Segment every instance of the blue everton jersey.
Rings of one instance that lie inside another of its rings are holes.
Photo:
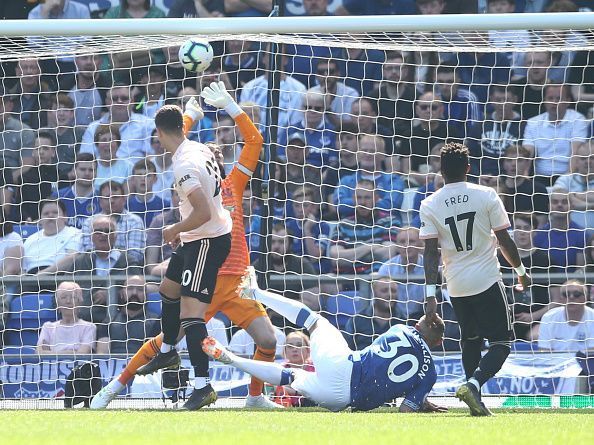
[[[404,403],[414,410],[420,410],[425,399],[436,381],[436,371],[429,349],[419,334],[415,329],[402,325],[395,325],[379,337],[369,346],[355,355],[351,380],[351,408],[362,411],[374,409],[398,397],[405,397]],[[355,360],[358,354],[361,361]]]
[[[70,226],[81,228],[86,218],[92,216],[100,211],[99,200],[97,196],[91,196],[79,198],[76,197],[74,191],[74,186],[60,189],[55,193],[52,196],[61,200],[65,205]]]

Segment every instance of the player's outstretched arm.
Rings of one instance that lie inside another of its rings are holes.
[[[502,254],[508,262],[515,270],[518,275],[518,278],[522,289],[527,289],[531,284],[531,280],[522,263],[516,244],[511,238],[506,228],[495,232]]]
[[[429,238],[425,240],[424,256],[423,259],[426,284],[426,296],[425,315],[430,319],[435,318],[437,309],[436,292],[439,276],[439,263],[438,238]]]
[[[200,120],[204,118],[204,113],[198,101],[195,97],[191,97],[184,107],[183,120],[183,129],[184,135],[188,136],[187,135],[193,126],[195,122]]]

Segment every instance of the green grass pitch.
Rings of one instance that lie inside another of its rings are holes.
[[[357,444],[373,445],[434,444],[461,445],[472,444],[497,445],[512,444],[565,445],[594,443],[593,410],[499,410],[492,418],[471,418],[466,411],[457,410],[444,414],[399,414],[393,411],[383,410],[366,413],[334,413],[322,411],[295,411],[272,412],[233,410],[205,410],[198,412],[164,411],[121,411],[117,410],[99,411],[78,410],[68,411],[5,411],[0,413],[0,425],[3,445],[21,444],[100,445],[123,444],[206,444],[211,445],[278,444],[334,444],[338,445]]]

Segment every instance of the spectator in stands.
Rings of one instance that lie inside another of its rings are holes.
[[[283,68],[281,75],[279,101],[279,114],[278,118],[279,134],[282,135],[282,130],[291,126],[298,126],[302,121],[306,87],[300,82],[286,73]],[[266,73],[245,84],[241,92],[240,98],[240,102],[253,102],[261,107],[261,122],[266,122],[266,111],[268,88],[268,76]],[[266,56],[262,59],[266,70],[268,67],[268,60]],[[282,57],[281,67],[286,66],[286,56]]]
[[[526,53],[524,65],[525,64],[527,68],[525,77],[518,78],[514,81],[517,86],[518,96],[518,110],[523,121],[541,114],[544,110],[544,88],[547,82],[549,70],[557,59],[555,53],[548,51],[536,51]]]
[[[241,148],[239,145],[234,121],[232,117],[225,113],[217,115],[215,120],[213,122],[213,127],[215,134],[214,143],[220,147],[224,157],[224,161],[225,173],[228,174],[232,171],[233,167],[238,160]]]
[[[172,154],[164,150],[158,138],[155,130],[152,135],[152,139],[151,146],[154,154],[147,159],[154,164],[156,168],[156,178],[157,178],[152,190],[155,195],[160,197],[164,202],[168,201],[171,202],[172,189],[172,185],[175,181],[175,179],[172,168]]]
[[[151,65],[144,70],[140,78],[139,91],[134,100],[136,104],[134,108],[134,112],[143,115],[153,120],[156,113],[165,103],[165,93],[166,71],[163,65]]]
[[[330,233],[330,226],[325,222],[320,220],[320,206],[321,208],[320,196],[315,187],[308,184],[297,188],[293,193],[291,199],[287,202],[286,223],[287,229],[294,236],[293,240],[292,251],[295,255],[306,257],[311,263],[317,273],[326,273],[330,272],[331,266],[330,262],[326,255]]]
[[[541,228],[534,238],[534,245],[548,252],[552,265],[572,273],[578,267],[584,266],[585,262],[584,250],[587,244],[587,235],[585,229],[570,221],[569,207],[569,196],[567,190],[559,189],[554,189],[550,195],[550,208],[549,221]]]
[[[100,215],[109,215],[116,223],[116,240],[115,247],[128,253],[134,257],[136,261],[142,264],[144,257],[144,251],[146,243],[145,229],[141,218],[125,209],[126,201],[127,197],[124,193],[123,185],[115,181],[108,181],[101,186],[99,190],[99,205],[101,209]],[[86,251],[92,248],[91,240],[92,228],[92,217],[85,220],[82,228],[83,238],[83,249]]]
[[[516,288],[511,288],[510,293],[513,301],[512,306],[514,321],[513,327],[516,339],[530,340],[530,333],[532,328],[539,321],[549,308],[548,282],[535,282],[530,288],[520,291]],[[534,246],[533,240],[538,224],[537,219],[531,213],[516,213],[513,217],[513,238],[518,248],[522,263],[531,274],[545,274],[549,272],[550,260],[546,252]],[[503,255],[499,254],[502,273],[513,274],[513,269]]]
[[[361,179],[354,185],[355,191],[353,204],[355,212],[351,217],[341,217],[331,240],[328,252],[329,257],[336,261],[339,272],[349,274],[356,273],[363,274],[375,271],[390,257],[390,247],[395,239],[396,233],[392,218],[380,210],[377,204],[379,199],[376,185],[373,180]]]
[[[140,114],[132,112],[130,89],[128,85],[121,83],[116,83],[107,94],[106,101],[106,105],[108,112],[98,120],[91,123],[87,128],[84,134],[80,150],[81,153],[91,153],[97,155],[96,149],[94,145],[94,139],[96,130],[100,124],[118,125],[122,140],[120,147],[117,154],[119,159],[126,159],[131,162],[135,162],[140,159],[144,159],[148,154],[152,154],[150,144],[151,138],[151,134],[154,128],[154,121]]]
[[[594,51],[582,51],[577,53],[573,61],[568,80],[571,87],[572,94],[576,102],[576,109],[586,116],[588,111],[594,103]]]
[[[283,352],[284,361],[283,366],[287,368],[293,368],[302,369],[306,371],[315,371],[310,356],[310,339],[303,331],[293,331],[286,336],[286,340]],[[298,393],[287,384],[286,386],[277,386],[275,389],[275,396],[274,401],[279,404],[286,407],[298,407],[313,406],[313,403]]]
[[[340,181],[335,198],[335,204],[337,204],[340,217],[351,216],[355,213],[355,193],[356,185],[362,180],[368,180],[375,184],[378,198],[376,204],[378,209],[392,213],[397,224],[401,221],[399,213],[403,200],[404,182],[401,176],[396,173],[389,174],[384,171],[383,163],[385,156],[385,148],[384,139],[378,136],[363,135],[359,136],[359,149],[357,153],[358,171],[354,174],[343,177]]]
[[[78,228],[67,226],[67,219],[66,208],[64,204],[61,200],[45,200],[40,203],[40,220],[41,230],[29,236],[24,243],[24,261],[23,268],[26,273],[31,274],[35,274],[44,269],[52,265],[64,257],[75,252],[80,252],[82,247],[81,238],[81,232]]]
[[[74,57],[74,61],[76,68],[76,74],[74,78],[74,84],[69,89],[68,95],[73,101],[75,106],[73,107],[75,115],[74,121],[76,126],[81,127],[86,127],[92,122],[100,119],[104,101],[100,88],[104,87],[104,83],[98,68],[100,64],[100,56],[96,54],[91,55],[82,55]]]
[[[383,65],[383,73],[381,82],[377,83],[370,95],[375,105],[379,124],[383,127],[389,129],[388,134],[404,137],[409,136],[412,130],[413,111],[416,93],[413,80],[414,70],[412,57],[407,53],[399,51],[388,51],[386,57],[386,61]]]
[[[327,113],[329,98],[320,93],[308,92],[305,97],[305,110],[303,120],[296,131],[303,131],[308,150],[307,163],[319,167],[326,167],[336,165],[338,158],[338,154],[335,149],[336,143],[336,133],[332,124],[324,118]],[[287,132],[292,132],[295,130],[291,128]]]
[[[224,17],[224,1],[218,0],[175,0],[169,10],[167,17],[172,18],[179,18],[198,17],[202,18],[215,17]]]
[[[145,270],[148,275],[154,275],[164,277],[173,249],[171,245],[163,242],[163,238],[162,231],[164,227],[174,224],[180,221],[179,206],[179,197],[176,191],[173,189],[172,194],[171,208],[159,214],[154,217],[149,228],[146,232]]]
[[[99,208],[99,199],[95,192],[94,185],[97,167],[97,162],[93,155],[89,153],[79,153],[76,157],[74,168],[75,181],[72,186],[62,188],[52,194],[53,197],[59,199],[64,203],[66,210],[66,214],[70,219],[69,224],[81,229],[86,218],[98,212]]]
[[[90,15],[88,7],[85,5],[72,0],[46,0],[45,2],[41,3],[30,11],[28,17],[29,20],[36,19],[90,19]]]
[[[387,2],[363,2],[356,0],[343,0],[343,6],[338,8],[336,12],[337,15],[412,15],[417,14],[417,8],[414,0],[398,0]],[[424,0],[416,0],[417,4]]]
[[[13,112],[19,115],[19,120],[33,129],[46,126],[47,122],[47,117],[46,113],[49,107],[48,96],[49,87],[46,82],[42,80],[40,67],[38,59],[19,59],[15,71],[18,81],[14,87],[9,93],[13,95],[18,96],[19,100],[15,102],[15,106]]]
[[[337,150],[339,158],[337,167],[327,167],[323,174],[323,183],[322,193],[325,200],[330,204],[333,202],[333,196],[342,178],[356,173],[358,169],[357,161],[358,141],[358,130],[355,124],[344,120],[341,124],[341,129],[337,139]],[[337,210],[329,209],[329,214],[335,215]]]
[[[477,97],[468,87],[461,84],[458,71],[453,64],[444,63],[436,66],[435,83],[435,91],[441,98],[443,102],[444,112],[444,118],[448,123],[448,127],[459,136],[464,138],[471,133],[473,129],[479,126],[482,119],[482,111]]]
[[[21,166],[23,159],[31,156],[34,145],[35,133],[30,127],[14,117],[15,103],[19,97],[9,95],[0,85],[0,165],[5,168],[17,168]]]
[[[127,159],[118,159],[117,152],[120,146],[121,140],[121,136],[119,130],[116,126],[105,124],[100,124],[95,133],[95,143],[98,154],[97,165],[97,171],[94,183],[95,190],[99,190],[102,184],[111,180],[124,184],[132,174],[133,165]]]
[[[381,266],[378,272],[380,276],[386,277],[397,283],[398,291],[398,298],[396,304],[397,313],[399,318],[403,320],[413,320],[417,321],[423,314],[423,306],[425,298],[423,281],[409,281],[409,277],[424,277],[423,258],[421,253],[424,243],[419,237],[419,230],[415,227],[407,227],[401,229],[396,238],[395,249],[396,255],[391,258]]]
[[[331,124],[333,128],[338,128],[343,115],[349,113],[352,109],[353,103],[360,95],[357,90],[346,85],[339,77],[340,72],[337,60],[333,59],[322,59],[317,62],[316,72],[316,85],[308,90],[307,99],[311,98],[310,93],[320,94],[324,96],[324,101],[322,102],[325,107],[325,119]],[[311,104],[310,100],[306,100],[308,108]]]
[[[354,101],[352,107],[351,114],[345,117],[346,118],[356,124],[357,134],[376,135],[386,136],[384,138],[386,147],[385,152],[391,154],[393,151],[391,129],[383,127],[378,123],[378,116],[371,100],[367,98],[363,97]]]
[[[396,312],[395,305],[400,297],[398,288],[395,282],[384,276],[374,279],[371,286],[372,292],[370,305],[360,313],[350,318],[345,327],[344,336],[351,349],[356,350],[360,350],[370,345],[376,337],[387,331],[394,324],[406,322],[406,320],[399,319]]]
[[[286,200],[291,198],[295,190],[306,184],[317,187],[322,186],[323,171],[320,166],[315,166],[307,162],[308,156],[311,149],[306,143],[305,135],[302,131],[296,130],[289,134],[286,150],[286,162],[280,163],[276,168],[276,176],[279,180],[275,185],[275,193],[279,200]],[[317,203],[321,200],[320,189],[318,188],[317,199]]]
[[[577,149],[572,159],[573,171],[576,172],[560,176],[555,183],[553,187],[567,190],[569,194],[572,222],[590,231],[594,229],[594,142],[591,140],[580,145]]]
[[[224,0],[225,10],[226,15],[234,17],[249,17],[268,16],[272,8],[272,0]]]
[[[530,31],[525,30],[491,30],[488,32],[490,45],[496,48],[526,48],[530,47]],[[487,0],[487,12],[491,14],[510,14],[516,11],[516,0]],[[525,52],[521,51],[511,51],[504,53],[508,59],[514,73],[520,68],[525,66]]]
[[[521,120],[518,112],[514,111],[514,107],[517,101],[517,96],[514,89],[510,86],[492,85],[489,91],[489,103],[493,111],[482,123],[470,130],[467,142],[472,157],[473,173],[477,175],[488,174],[497,176],[502,173],[500,163],[505,151],[510,145],[518,143],[522,137],[525,122]]]
[[[22,272],[22,267],[24,251],[22,238],[20,234],[16,233],[12,222],[6,220],[5,213],[0,210],[0,273],[5,277],[15,275],[20,275]],[[2,325],[3,317],[4,316],[0,315],[0,325]],[[0,285],[0,292],[3,290]]]
[[[580,280],[572,279],[564,283],[561,290],[562,306],[551,309],[542,318],[538,338],[538,344],[540,349],[556,352],[572,352],[579,351],[584,352],[594,350],[594,310],[586,305],[587,288]]]
[[[48,127],[55,135],[57,145],[56,154],[60,173],[65,176],[71,174],[73,170],[76,152],[77,152],[84,133],[84,129],[80,127],[75,126],[75,106],[73,101],[69,96],[64,93],[59,93],[54,100],[50,100],[49,109],[47,113],[48,123]]]
[[[145,306],[146,298],[146,280],[140,275],[133,275],[128,277],[119,295],[120,308],[114,319],[108,324],[101,324],[97,331],[97,353],[114,353],[133,354],[137,352],[145,341],[159,334],[161,330],[159,320],[159,316],[147,311]]]
[[[554,184],[558,176],[569,172],[570,158],[577,148],[588,137],[588,123],[583,115],[574,110],[568,108],[572,99],[568,85],[550,85],[546,86],[544,91],[545,107],[545,112],[528,120],[525,130],[524,139],[524,145],[535,159],[534,173],[537,178],[548,186]]]
[[[419,172],[422,165],[427,164],[431,148],[437,144],[452,140],[456,135],[448,126],[444,118],[444,107],[440,98],[433,93],[428,92],[421,95],[415,104],[415,115],[419,122],[419,124],[413,128],[411,137],[401,141],[398,154],[401,156],[401,166],[404,174],[408,174],[411,172]]]
[[[500,181],[502,196],[506,209],[510,215],[519,212],[526,212],[530,213],[535,212],[539,221],[543,222],[549,210],[549,201],[547,189],[545,185],[537,181],[531,176],[532,162],[529,151],[523,146],[512,144],[506,148],[502,158],[501,163],[503,174]]]
[[[217,114],[211,114],[207,112],[207,105],[203,105],[206,116],[199,120],[195,121],[193,126],[186,136],[191,140],[197,141],[203,143],[213,141],[215,140],[215,131],[213,128],[213,121],[217,120],[216,118],[223,115]],[[177,92],[177,98],[176,103],[181,109],[185,109],[187,103],[192,97],[196,97],[198,94],[195,88],[185,86]],[[156,128],[152,133],[151,145],[153,148],[154,155],[159,155],[155,150],[155,139],[159,140],[156,136]]]
[[[165,14],[162,9],[151,5],[151,0],[121,0],[121,4],[113,7],[108,10],[104,16],[105,19],[124,18],[134,18],[138,19],[143,18],[164,18]]]
[[[16,213],[16,220],[22,222],[36,222],[39,217],[39,202],[52,196],[52,187],[56,187],[59,181],[63,184],[67,177],[59,173],[56,157],[56,140],[53,133],[48,131],[38,131],[32,158],[21,168],[13,170],[13,181],[15,193]]]
[[[260,56],[259,49],[261,49],[261,43],[239,40],[229,40],[225,42],[225,49],[222,64],[223,69],[228,75],[231,81],[234,90],[238,94],[245,84],[262,74],[260,67]]]
[[[346,85],[356,90],[362,96],[369,96],[377,83],[381,81],[382,77],[382,66],[385,61],[385,52],[373,49],[351,48],[344,48],[341,55],[337,58],[339,63],[341,74],[341,78],[344,78]]]
[[[54,322],[45,322],[42,326],[37,345],[37,354],[89,354],[93,352],[96,338],[96,326],[90,322],[80,319],[78,313],[79,307],[82,303],[82,289],[76,282],[63,282],[58,286],[55,297],[57,309],[61,319]]]
[[[458,64],[457,73],[459,76],[461,84],[467,85],[476,96],[480,103],[486,103],[488,98],[488,90],[489,86],[494,84],[505,85],[509,83],[510,77],[510,63],[505,54],[498,52],[489,52],[485,53],[475,52],[468,52],[457,54]]]
[[[128,185],[129,195],[126,206],[128,210],[137,215],[143,220],[145,227],[149,227],[153,219],[156,215],[161,213],[170,206],[170,202],[165,202],[152,191],[157,179],[156,174],[156,166],[149,160],[140,160],[134,165],[131,176],[128,181]]]

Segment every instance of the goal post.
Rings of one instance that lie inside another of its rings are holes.
[[[61,407],[68,374],[78,363],[95,360],[106,383],[118,375],[145,339],[159,333],[160,301],[157,288],[172,250],[162,244],[161,229],[176,218],[170,161],[155,137],[153,115],[165,103],[183,105],[212,81],[222,80],[266,138],[262,167],[244,193],[242,210],[251,260],[269,277],[268,286],[319,311],[345,335],[350,347],[361,349],[395,322],[413,325],[423,313],[424,281],[418,212],[421,199],[443,185],[439,169],[439,146],[451,140],[465,143],[471,151],[471,180],[494,188],[503,199],[513,224],[511,229],[535,282],[530,292],[517,292],[511,267],[502,267],[515,335],[511,354],[501,372],[484,389],[489,407],[592,407],[594,328],[594,277],[592,177],[594,94],[594,12],[496,15],[295,17],[190,19],[4,20],[0,24],[2,205],[0,314],[0,408]],[[451,395],[464,376],[458,342],[460,333],[445,285],[438,300],[447,326],[444,346],[434,351],[438,378],[432,394],[455,406]],[[223,148],[225,170],[229,175],[245,145],[231,117],[205,106],[206,117],[191,128],[188,137],[199,142],[214,142]],[[118,407],[161,407],[169,396],[159,377],[136,378],[115,402]],[[178,62],[176,48],[192,35],[211,40],[217,56],[205,74],[187,73]],[[240,406],[250,377],[227,366],[212,363],[212,381],[225,406]],[[255,344],[224,314],[218,314],[209,325],[210,332],[239,354],[252,355]],[[276,330],[278,361],[285,361],[284,344],[295,327],[276,314],[270,314]],[[75,282],[82,290],[56,297],[61,282]],[[274,111],[266,77],[277,73]],[[51,198],[58,197],[66,205],[64,218],[52,216],[64,212]],[[557,95],[546,96],[548,86],[561,88]],[[281,391],[265,387],[270,397]],[[271,42],[280,52],[270,55]]]

